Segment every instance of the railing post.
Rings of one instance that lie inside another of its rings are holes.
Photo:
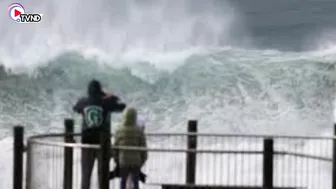
[[[63,182],[63,189],[72,189],[73,185],[73,148],[71,147],[65,147],[64,150],[64,163]],[[74,135],[73,137],[74,129],[74,120],[70,119],[65,119],[64,121],[65,131],[64,142],[67,143],[73,143],[74,141]]]
[[[336,189],[336,141],[334,138],[333,141],[333,150],[332,154],[333,152],[332,159],[332,189]],[[334,137],[336,137],[336,122],[334,125]]]
[[[265,139],[264,138],[264,142],[263,161],[263,189],[273,189],[273,163],[274,145],[273,147],[274,142],[273,139],[269,138]]]
[[[31,159],[32,161],[31,152],[31,145],[29,141],[30,140],[27,140],[26,153],[26,172],[25,170],[26,181],[25,186],[26,184],[26,189],[31,189],[31,177],[32,173],[31,171],[32,167],[31,163],[32,165]]]
[[[109,189],[109,171],[110,153],[111,149],[110,138],[110,133],[102,131],[100,135],[100,149],[98,165],[99,177],[99,183],[100,189]]]
[[[14,133],[13,152],[13,189],[22,189],[23,187],[23,163],[24,143],[24,128],[21,126],[15,126],[14,129]]]
[[[196,153],[194,152],[187,152],[186,161],[186,183],[189,184],[195,184],[196,170]],[[188,123],[188,133],[191,134],[196,134],[191,136],[189,135],[188,134],[187,141],[187,150],[196,150],[197,148],[197,135],[196,137],[197,131],[197,121],[195,120],[189,120]]]

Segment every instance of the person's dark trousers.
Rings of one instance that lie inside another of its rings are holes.
[[[116,165],[114,169],[114,170],[109,173],[109,179],[111,180],[117,177],[121,177],[120,172],[120,168],[118,164],[117,163],[116,161]],[[146,174],[144,174],[140,169],[139,176],[139,180],[144,183],[146,182]]]
[[[93,168],[96,158],[98,158],[98,150],[96,149],[82,148],[81,153],[81,166],[82,170],[81,183],[81,189],[90,189],[91,179],[92,172]],[[98,169],[98,180],[100,171]]]
[[[129,176],[131,176],[133,184],[133,189],[139,189],[139,177],[140,167],[120,167],[120,173],[121,177],[120,184],[120,189],[126,189],[126,185],[128,177]]]

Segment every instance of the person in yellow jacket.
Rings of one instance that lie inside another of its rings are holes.
[[[133,177],[132,178],[134,189],[139,189],[140,170],[141,168],[147,160],[148,155],[146,151],[129,150],[125,150],[119,149],[113,154],[119,168],[121,180],[120,189],[126,189],[126,184],[127,178],[129,174]],[[123,121],[115,133],[115,139],[114,146],[145,147],[147,146],[145,134],[141,128],[137,126],[137,111],[133,108],[128,108],[124,110],[124,114]]]
[[[120,173],[119,169],[120,171],[119,165],[117,161],[115,161],[116,166],[115,167],[113,171],[110,171],[109,175],[109,179],[111,180],[117,177],[120,177]],[[136,126],[140,128],[143,131],[141,132],[145,132],[145,120],[144,118],[139,116],[138,114],[137,117]],[[140,170],[139,177],[139,178],[141,182],[146,183],[146,179],[147,175],[141,171]]]

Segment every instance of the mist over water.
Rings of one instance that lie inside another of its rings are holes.
[[[277,50],[258,50],[253,48],[255,41],[249,34],[245,7],[229,1],[171,1],[164,0],[156,1],[147,0],[143,1],[121,0],[92,2],[72,1],[55,1],[41,2],[35,0],[18,2],[25,6],[27,12],[43,13],[42,23],[36,24],[16,24],[6,17],[1,17],[1,26],[0,60],[10,72],[2,73],[1,86],[6,89],[2,93],[5,105],[4,112],[8,112],[7,119],[1,120],[7,124],[18,119],[34,128],[38,122],[48,125],[69,115],[74,100],[85,92],[86,82],[93,77],[101,79],[107,89],[111,89],[133,105],[139,106],[149,118],[154,130],[180,127],[188,117],[199,117],[205,124],[208,131],[218,130],[218,125],[226,125],[219,130],[235,132],[275,132],[288,133],[305,130],[307,124],[317,129],[330,122],[332,113],[334,58],[333,48],[321,51],[299,52],[284,52]],[[290,132],[284,124],[290,122],[296,126]],[[4,1],[1,6],[5,8],[10,1]],[[166,120],[161,124],[156,124],[160,120]],[[177,105],[168,106],[172,102]],[[23,103],[24,111],[20,107]],[[22,73],[14,76],[13,73]]]
[[[0,54],[5,56],[9,66],[29,66],[41,61],[45,61],[58,54],[71,49],[99,54],[105,53],[108,57],[117,59],[125,56],[138,58],[149,53],[177,52],[193,48],[227,46],[245,41],[241,34],[243,34],[243,26],[239,20],[239,14],[230,6],[229,2],[221,1],[210,1],[206,3],[202,1],[175,1],[161,0],[157,1],[147,0],[134,1],[136,0],[91,1],[85,2],[77,0],[71,1],[55,1],[41,2],[37,0],[19,2],[25,6],[27,12],[37,12],[43,14],[43,19],[41,23],[37,24],[22,25],[14,23],[6,17],[1,18],[2,29],[0,29],[0,35],[5,36],[1,40]],[[7,7],[10,1],[4,1],[0,7]]]

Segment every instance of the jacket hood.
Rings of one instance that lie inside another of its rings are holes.
[[[132,108],[127,108],[126,110],[125,108],[123,119],[123,126],[126,127],[134,127],[136,126],[137,118],[137,113],[136,109]]]
[[[103,92],[102,91],[101,83],[99,81],[95,80],[91,80],[88,85],[88,90],[87,88],[88,96],[91,97],[98,97],[102,96]]]

